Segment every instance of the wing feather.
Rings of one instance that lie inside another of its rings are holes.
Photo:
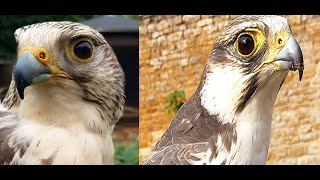
[[[166,165],[170,164],[177,165],[200,164],[204,164],[205,162],[205,154],[208,148],[208,146],[206,142],[202,143],[186,144],[175,144],[155,151],[148,157],[144,163],[144,165]]]
[[[2,103],[0,101],[0,164],[9,164],[11,161],[15,153],[13,149],[8,145],[8,139],[9,135],[13,132],[14,128],[17,126],[18,120],[18,115],[11,112],[5,108],[4,107]]]
[[[223,140],[222,145],[226,150],[230,151],[230,145],[236,141],[236,134],[234,131],[234,125],[226,123],[227,124],[222,124],[218,119],[218,115],[210,115],[206,109],[201,105],[200,94],[201,85],[194,94],[179,110],[169,127],[156,145],[153,151],[143,164],[204,164],[216,157],[219,152],[216,142],[219,135]]]

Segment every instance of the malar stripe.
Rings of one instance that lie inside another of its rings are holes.
[[[238,101],[239,101],[237,105],[236,106],[236,113],[240,113],[242,111],[246,104],[253,95],[257,89],[258,87],[258,80],[257,75],[258,77],[259,73],[257,73],[249,79],[246,83],[247,85],[242,92],[242,95]]]

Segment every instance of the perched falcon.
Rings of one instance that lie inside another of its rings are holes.
[[[265,164],[266,162],[270,139],[272,113],[277,94],[286,78],[289,70],[293,71],[298,70],[300,81],[304,70],[302,51],[292,34],[289,22],[285,18],[277,16],[239,16],[224,28],[216,40],[205,67],[200,84],[193,95],[179,110],[169,127],[144,163],[148,165],[153,164],[205,164],[209,165],[232,164]]]
[[[101,34],[92,28],[78,23],[64,21],[62,22],[48,22],[30,25],[17,29],[14,34],[16,39],[18,60],[13,71],[12,81],[6,96],[0,107],[0,164],[113,164],[114,149],[111,135],[114,125],[122,115],[124,106],[124,74],[113,50]]]

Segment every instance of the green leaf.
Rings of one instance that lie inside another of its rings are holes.
[[[165,103],[167,104],[166,108],[166,112],[171,116],[175,114],[180,108],[184,103],[186,101],[185,96],[185,92],[182,90],[175,90],[174,92],[170,93],[166,99],[165,98]]]
[[[138,165],[139,163],[139,149],[138,145],[139,143],[138,138],[137,136],[133,137],[132,133],[131,135],[129,134],[134,140],[134,143],[132,144],[119,145],[115,147],[115,164],[118,165]]]

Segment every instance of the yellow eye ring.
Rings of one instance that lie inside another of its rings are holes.
[[[237,52],[241,57],[245,58],[251,56],[256,50],[256,41],[254,35],[250,32],[244,32],[240,34],[239,35],[235,43],[235,47],[237,51]]]
[[[234,41],[234,46],[237,52],[241,58],[247,58],[255,54],[261,48],[265,41],[265,37],[261,30],[260,30],[256,28],[248,28],[243,32],[239,34],[235,42]]]
[[[93,59],[94,55],[94,47],[92,41],[88,39],[84,38],[79,38],[81,39],[76,39],[71,41],[71,42],[67,47],[67,53],[72,59],[82,63],[90,62]]]

